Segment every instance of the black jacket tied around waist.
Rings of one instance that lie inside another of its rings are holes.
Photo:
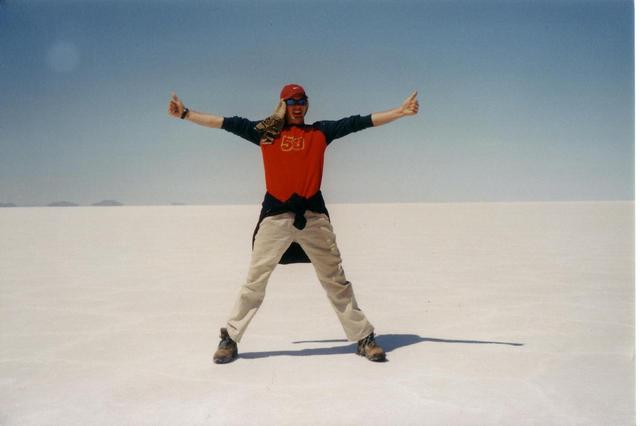
[[[259,219],[253,234],[252,248],[261,222],[267,217],[273,216],[287,212],[292,212],[295,214],[294,225],[297,229],[301,230],[305,228],[307,220],[304,215],[307,210],[317,213],[322,213],[329,216],[324,200],[320,191],[308,198],[303,197],[295,192],[287,201],[282,202],[267,192],[264,198]],[[280,264],[301,263],[310,263],[310,260],[302,248],[298,243],[293,242],[285,252],[279,262]]]

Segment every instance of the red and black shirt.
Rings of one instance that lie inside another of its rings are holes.
[[[356,115],[334,121],[319,121],[310,125],[292,126],[285,126],[273,143],[260,145],[260,136],[254,127],[258,122],[239,117],[224,117],[222,128],[243,138],[261,147],[265,174],[266,191],[277,199],[283,202],[289,199],[294,193],[306,198],[310,198],[320,190],[322,179],[325,149],[332,141],[357,131],[372,127],[371,115],[363,116]]]
[[[310,210],[328,214],[320,189],[322,179],[325,149],[332,141],[357,131],[373,126],[371,115],[363,116],[356,115],[335,121],[321,121],[308,125],[285,126],[276,139],[270,144],[260,144],[260,135],[254,128],[259,122],[235,116],[224,118],[222,128],[243,138],[261,147],[265,174],[266,192],[259,219],[253,234],[254,241],[261,222],[266,217],[288,211],[295,212],[294,226],[303,229],[306,223],[303,211]],[[292,263],[311,262],[300,246],[294,241],[278,262],[282,264]]]

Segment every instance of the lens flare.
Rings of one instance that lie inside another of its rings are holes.
[[[58,41],[50,47],[47,56],[47,61],[49,66],[56,72],[69,72],[74,70],[78,66],[80,59],[78,48],[73,43],[62,41]]]

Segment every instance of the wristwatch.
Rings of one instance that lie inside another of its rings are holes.
[[[185,107],[183,112],[182,113],[180,118],[183,119],[185,119],[186,115],[189,113],[189,109],[186,107]]]

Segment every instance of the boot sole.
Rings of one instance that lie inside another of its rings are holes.
[[[369,360],[373,362],[385,362],[387,361],[386,354],[379,356],[371,357],[367,357],[366,354],[360,352],[356,352],[357,355],[364,357]]]
[[[220,358],[216,359],[214,356],[213,361],[216,364],[224,364],[229,363],[233,361],[238,358],[238,355],[236,351],[235,353],[233,353],[231,357],[227,358]]]

